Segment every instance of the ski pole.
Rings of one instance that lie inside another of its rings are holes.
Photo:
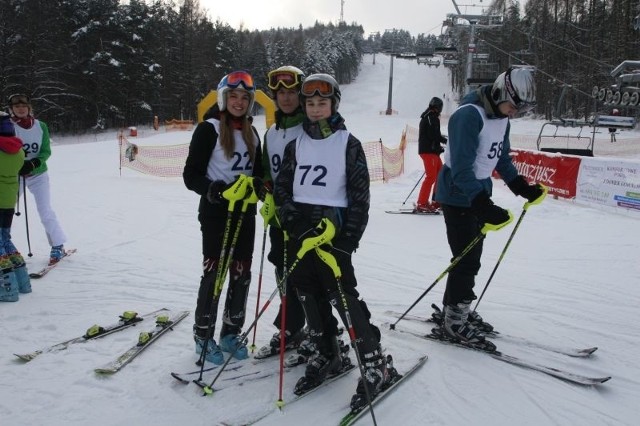
[[[507,250],[517,231],[528,209],[531,205],[535,205],[540,204],[545,197],[548,191],[548,187],[541,185],[543,188],[543,194],[537,199],[532,202],[526,202],[523,207],[522,211],[517,222],[500,255],[497,262],[492,271],[489,277],[473,310],[475,312],[486,291],[496,272],[501,262],[505,255]]]
[[[247,176],[241,174],[233,185],[228,189],[223,192],[222,196],[229,201],[228,209],[220,256],[217,267],[216,276],[214,283],[214,295],[210,310],[206,336],[201,354],[197,364],[201,366],[201,371],[204,369],[205,359],[209,341],[213,333],[212,329],[223,284],[226,277],[226,271],[222,271],[228,267],[229,263],[227,257],[227,248],[231,227],[236,202],[246,197],[247,183]],[[237,221],[230,249],[228,259],[232,254],[232,247],[236,244],[242,222],[243,211]]]
[[[31,248],[30,240],[29,223],[28,218],[27,199],[26,188],[27,190],[26,183],[26,177],[22,175],[23,181],[23,194],[24,208],[25,218],[26,234],[28,249],[28,257],[32,257],[33,255]]]
[[[357,344],[357,337],[352,323],[348,305],[341,281],[341,270],[336,260],[334,255],[326,251],[319,247],[316,247],[315,251],[321,260],[331,268],[335,276],[338,290],[345,314],[345,318],[352,347],[353,347],[363,383],[368,404],[374,426],[378,426],[372,404],[372,399],[367,382],[361,356]]]
[[[277,293],[279,292],[281,286],[295,269],[305,254],[309,251],[323,244],[327,244],[333,237],[335,233],[335,229],[327,219],[323,219],[317,228],[323,230],[322,234],[314,237],[307,238],[301,242],[302,244],[296,255],[296,259],[290,267],[285,272],[272,293],[254,320],[243,334],[238,338],[241,343],[246,342],[247,337],[254,327],[259,319],[264,313]],[[213,386],[227,366],[240,346],[238,344],[226,361],[220,368],[218,372],[209,385],[205,385],[199,378],[193,381],[203,388],[203,395],[211,395],[214,391]]]
[[[412,310],[433,287],[445,276],[481,241],[486,237],[487,232],[501,229],[513,221],[513,214],[508,210],[509,219],[502,224],[496,225],[485,223],[478,234],[465,248],[458,256],[454,258],[450,264],[404,313],[400,316],[396,322],[390,325],[390,329],[394,330],[396,325]]]
[[[406,205],[405,204],[418,185],[426,175],[426,172],[423,172],[421,176],[416,183],[402,204],[402,205]]]
[[[18,192],[16,201],[16,205],[15,214],[16,216],[20,216],[21,215],[20,208],[20,197],[21,195],[19,190]]]
[[[285,280],[280,287],[281,295],[280,320],[280,339],[279,374],[279,398],[276,404],[281,410],[284,403],[283,397],[284,375],[284,360],[286,333],[286,321],[287,299],[287,280]],[[283,264],[286,269],[287,259],[287,250],[289,237],[287,232],[283,232],[283,242],[284,250],[283,257],[284,255]]]
[[[266,241],[267,237],[267,230],[271,219],[275,214],[275,206],[272,194],[266,194],[265,200],[261,209],[260,208],[260,213],[263,218],[264,224],[263,238],[261,252],[261,256],[259,272],[256,308],[256,318],[258,313],[260,304],[261,287],[262,283]],[[252,341],[250,348],[252,353],[256,350],[255,339],[256,341],[257,324],[254,329]]]

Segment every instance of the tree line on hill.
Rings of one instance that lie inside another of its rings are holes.
[[[335,75],[341,84],[355,80],[364,52],[429,52],[442,45],[455,45],[459,53],[459,64],[453,66],[452,87],[463,93],[469,32],[462,25],[439,36],[421,34],[416,37],[401,29],[365,36],[362,26],[356,23],[316,23],[310,28],[276,28],[262,31],[232,28],[226,23],[209,19],[197,0],[130,0],[126,5],[117,0],[4,0],[0,12],[0,98],[3,106],[11,93],[28,93],[38,116],[48,122],[53,132],[78,132],[151,123],[156,115],[162,120],[196,118],[196,106],[199,100],[216,87],[221,77],[235,69],[248,69],[254,77],[258,88],[265,89],[267,70],[286,64],[297,65],[308,73],[325,72]],[[480,29],[476,34],[479,46],[485,46],[498,66],[494,74],[513,64],[530,64],[537,67],[538,113],[550,116],[557,112],[556,100],[567,86],[563,111],[575,117],[586,116],[599,107],[589,95],[593,85],[611,85],[610,71],[623,60],[633,58],[639,50],[640,38],[633,28],[634,0],[563,0],[528,0],[521,16],[519,2],[511,0],[494,0],[488,13],[500,13],[506,18],[500,27]]]

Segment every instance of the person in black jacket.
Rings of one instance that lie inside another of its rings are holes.
[[[301,394],[319,385],[328,376],[341,370],[344,361],[340,357],[337,339],[337,321],[333,316],[327,300],[337,309],[344,324],[348,327],[348,314],[353,326],[358,352],[364,365],[367,389],[374,398],[395,373],[380,349],[380,331],[370,323],[370,314],[364,301],[360,300],[351,256],[358,246],[367,225],[370,200],[370,181],[366,158],[361,143],[346,128],[338,109],[341,96],[338,84],[332,76],[325,74],[312,74],[304,80],[299,93],[306,116],[303,122],[303,134],[286,146],[282,166],[274,188],[274,197],[280,222],[289,237],[289,257],[293,260],[306,240],[318,236],[318,226],[328,220],[336,227],[331,246],[321,248],[332,253],[342,274],[339,282],[333,271],[313,249],[303,255],[289,277],[291,285],[296,291],[305,313],[311,342],[317,352],[309,358],[304,376],[296,384],[295,393]],[[356,409],[366,404],[365,383],[360,379],[350,405]]]
[[[233,212],[229,212],[229,202],[222,194],[237,182],[240,174],[262,177],[260,158],[260,140],[249,115],[254,102],[255,89],[252,76],[244,71],[235,71],[223,77],[217,88],[217,103],[205,114],[205,121],[198,124],[193,134],[183,174],[186,187],[200,195],[198,214],[202,235],[203,271],[200,283],[195,313],[194,336],[196,344],[196,352],[210,362],[221,365],[224,361],[223,351],[233,353],[235,358],[244,359],[249,356],[245,344],[238,338],[245,321],[246,304],[251,278],[250,272],[255,236],[255,204],[249,205],[246,212],[240,213],[243,202],[235,202]],[[226,295],[219,345],[213,338],[217,315],[219,298],[213,298],[219,268],[223,267],[221,256],[227,257],[234,243],[232,257],[228,264],[229,283]],[[242,221],[237,240],[232,238],[241,216]],[[228,214],[232,214],[229,232],[226,229]],[[228,244],[223,248],[225,232],[228,236]]]
[[[435,212],[439,210],[440,206],[436,201],[429,202],[429,198],[436,183],[437,176],[443,164],[440,155],[444,150],[442,144],[447,144],[447,138],[442,136],[440,129],[440,122],[439,117],[443,108],[443,101],[437,97],[433,97],[430,102],[427,109],[422,113],[419,128],[419,154],[423,162],[425,171],[425,178],[421,186],[416,205],[416,210],[420,212]]]

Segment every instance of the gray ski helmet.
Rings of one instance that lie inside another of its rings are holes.
[[[430,101],[428,107],[429,105],[429,108],[437,109],[440,113],[442,111],[443,107],[443,100],[437,97],[433,97]]]
[[[305,78],[301,86],[300,92],[301,104],[304,109],[304,98],[311,97],[315,95],[318,95],[325,98],[330,98],[332,101],[332,114],[336,113],[339,107],[341,96],[338,82],[331,75],[323,73],[315,73],[317,74],[312,74]]]
[[[532,71],[526,68],[510,68],[506,71],[499,75],[493,84],[491,91],[492,98],[498,106],[501,102],[510,102],[522,113],[528,111],[536,106],[536,93],[534,77]]]
[[[250,100],[246,115],[249,115],[254,104],[255,96],[255,86],[253,78],[247,71],[234,71],[224,76],[220,81],[217,87],[217,103],[220,111],[226,111],[226,94],[229,90],[238,89],[246,91],[249,95]]]

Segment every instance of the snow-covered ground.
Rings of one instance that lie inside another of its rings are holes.
[[[144,313],[161,307],[193,311],[200,274],[200,234],[196,215],[198,196],[185,189],[181,179],[163,179],[119,169],[116,131],[106,137],[56,138],[50,165],[54,207],[70,239],[67,246],[79,249],[42,280],[33,282],[33,293],[21,296],[19,303],[0,303],[0,424],[10,426],[35,425],[187,425],[244,424],[271,410],[259,425],[335,425],[345,412],[356,383],[358,372],[279,411],[274,404],[280,395],[278,375],[259,379],[264,372],[275,371],[276,361],[255,365],[248,360],[240,370],[223,373],[212,396],[202,397],[199,387],[177,383],[168,373],[196,371],[190,316],[120,372],[112,377],[99,377],[92,371],[128,348],[148,323],[105,338],[77,345],[65,351],[43,355],[25,365],[11,354],[27,352],[83,334],[91,324],[109,324],[126,309]],[[442,216],[385,215],[384,210],[399,208],[423,172],[414,145],[409,146],[405,176],[388,183],[373,183],[370,224],[354,259],[361,292],[383,332],[383,344],[393,356],[401,373],[424,353],[430,358],[421,370],[374,410],[379,425],[637,425],[640,391],[638,306],[640,302],[638,254],[639,217],[551,198],[528,211],[479,308],[482,315],[502,332],[561,347],[600,347],[591,358],[577,359],[515,344],[507,339],[495,340],[501,350],[536,362],[589,375],[612,375],[612,380],[598,387],[579,387],[536,372],[498,362],[487,355],[427,341],[388,329],[388,310],[405,311],[447,266],[450,258]],[[447,70],[395,59],[392,117],[381,114],[387,107],[389,58],[378,55],[374,66],[367,56],[356,82],[344,86],[341,110],[351,131],[363,141],[382,139],[388,146],[396,145],[406,124],[415,127],[431,96],[445,95],[445,116],[454,109]],[[32,198],[27,198],[32,257],[27,262],[32,272],[45,265],[49,250]],[[512,227],[487,236],[477,288],[480,293],[511,232]],[[139,129],[138,144],[188,143],[190,133]],[[248,303],[248,318],[252,321],[256,304],[263,229],[258,218],[252,289]],[[519,215],[524,202],[497,181],[493,201]],[[265,344],[275,329],[271,324],[278,304],[274,302],[259,322],[256,344]],[[429,316],[431,303],[440,303],[445,282],[440,282],[410,313]],[[612,157],[620,149],[626,157],[640,158],[640,147],[622,143],[595,145]],[[13,223],[13,237],[19,248],[27,254],[24,208]],[[523,119],[513,121],[514,133],[538,135],[541,122]],[[272,267],[265,264],[260,303],[264,303],[275,287]],[[283,398],[285,403],[293,398],[292,387],[302,372],[302,368],[285,373]],[[429,325],[405,320],[398,327],[427,333]],[[246,373],[244,384],[230,378]],[[256,121],[262,134],[265,123],[260,116]],[[358,424],[371,424],[371,416],[365,416]],[[415,191],[406,203],[415,202]]]

